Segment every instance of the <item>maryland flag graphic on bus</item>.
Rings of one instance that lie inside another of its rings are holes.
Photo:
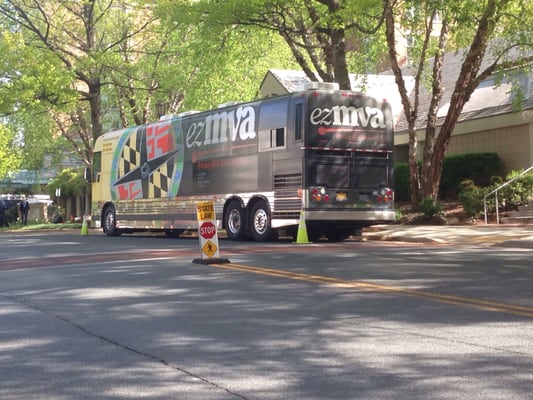
[[[183,136],[179,124],[173,126],[170,121],[164,121],[155,124],[132,128],[124,131],[119,141],[114,154],[111,172],[112,196],[114,200],[151,198],[172,197],[176,195],[182,178],[184,154],[183,149]]]

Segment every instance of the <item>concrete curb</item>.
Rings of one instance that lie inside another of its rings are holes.
[[[363,240],[392,241],[428,244],[483,245],[500,245],[508,247],[512,246],[526,248],[533,248],[533,225],[474,225],[470,226],[460,225],[430,226],[432,225],[377,225],[365,229],[362,234]]]

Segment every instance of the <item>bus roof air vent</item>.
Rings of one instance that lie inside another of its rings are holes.
[[[170,120],[176,116],[173,114],[166,114],[161,116],[160,115],[159,121],[165,121]]]
[[[184,117],[190,115],[196,114],[201,112],[202,111],[192,110],[188,110],[190,111],[185,111],[178,114],[177,113],[177,117]]]
[[[339,84],[336,82],[309,82],[301,85],[297,88],[297,91],[314,90],[322,89],[325,90],[339,90]]]
[[[223,103],[218,105],[218,108],[224,108],[230,106],[236,105],[240,103],[236,101],[231,101],[229,102]]]
[[[190,115],[195,114],[200,112],[201,111],[191,110],[190,111],[186,111],[181,113],[176,114],[172,114],[162,115],[159,120],[160,121],[166,121],[171,120],[174,118],[181,118]]]

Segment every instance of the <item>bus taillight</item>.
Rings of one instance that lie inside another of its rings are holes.
[[[324,201],[325,202],[329,202],[330,198],[329,194],[327,193],[325,188],[323,187],[313,187],[311,190],[311,200],[316,202],[320,202]]]
[[[382,189],[378,192],[374,192],[375,197],[377,202],[380,203],[385,203],[392,202],[394,199],[394,192],[392,189],[388,188],[383,188],[385,189]]]

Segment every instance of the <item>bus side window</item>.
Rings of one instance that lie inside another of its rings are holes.
[[[287,140],[286,138],[287,130],[287,118],[289,102],[287,98],[281,98],[283,99],[267,100],[260,105],[258,132],[258,143],[259,151],[270,151],[285,148]]]
[[[98,182],[100,177],[101,167],[101,159],[102,153],[100,152],[95,152],[93,156],[93,171],[92,169],[93,174],[92,181],[94,182]]]
[[[297,105],[296,103],[295,114],[295,122],[294,141],[298,141],[302,140],[302,136],[303,114],[303,105],[302,103],[298,103]]]
[[[285,128],[275,128],[277,129],[273,129],[270,131],[271,141],[271,148],[282,147],[286,146],[285,145]]]

